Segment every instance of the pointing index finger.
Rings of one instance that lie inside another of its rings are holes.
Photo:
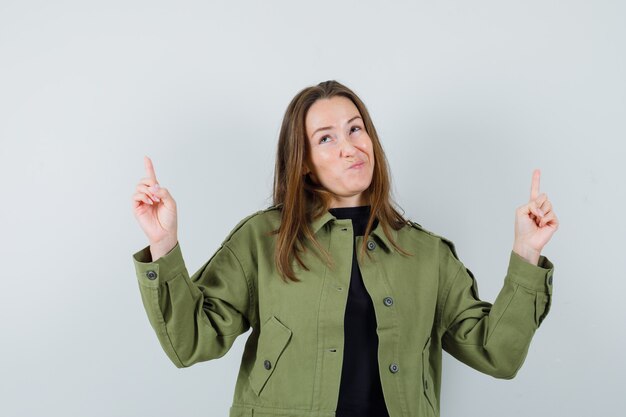
[[[535,169],[533,172],[532,182],[531,187],[531,195],[529,199],[534,200],[538,197],[539,193],[540,185],[540,177],[541,173],[539,169]]]
[[[156,182],[156,176],[152,162],[150,158],[146,156],[144,156],[144,163],[146,171],[147,176],[152,179]]]

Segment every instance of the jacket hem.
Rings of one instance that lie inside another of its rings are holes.
[[[264,407],[255,405],[241,404],[233,404],[230,408],[229,413],[229,417],[335,417],[335,411],[303,410],[305,409],[290,409],[280,408]]]

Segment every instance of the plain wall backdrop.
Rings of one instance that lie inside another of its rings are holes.
[[[542,168],[541,190],[547,192],[562,225],[542,253],[555,263],[553,308],[533,339],[525,364],[513,381],[497,380],[476,372],[445,353],[441,416],[621,416],[624,409],[625,290],[626,180],[626,3],[619,1],[185,1],[0,1],[0,351],[0,416],[227,416],[247,332],[223,358],[178,370],[164,354],[143,310],[131,255],[148,244],[131,211],[131,195],[144,172],[143,155],[152,157],[159,182],[170,190],[179,206],[179,240],[190,273],[196,272],[242,217],[270,205],[275,149],[282,116],[291,98],[303,88],[333,78],[352,88],[368,106],[390,162],[395,198],[408,217],[455,242],[462,262],[476,275],[481,298],[493,302],[502,284],[513,242],[514,210],[529,199],[532,169]]]

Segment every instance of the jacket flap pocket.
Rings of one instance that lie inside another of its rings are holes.
[[[278,365],[279,360],[292,335],[291,330],[284,325],[273,315],[262,325],[259,337],[255,362],[249,376],[249,381],[252,388],[258,397],[261,392]]]

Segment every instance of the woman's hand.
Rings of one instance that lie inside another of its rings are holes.
[[[133,196],[133,207],[134,215],[148,239],[150,244],[154,261],[171,250],[177,244],[177,212],[176,203],[166,188],[161,188],[158,184],[152,162],[146,155],[144,161],[147,177],[142,178],[139,182],[136,188],[136,192]]]
[[[528,203],[520,207],[516,211],[515,236],[513,251],[531,263],[537,265],[541,252],[543,248],[551,238],[558,228],[559,223],[557,217],[552,209],[552,205],[545,193],[539,194],[540,174],[540,170],[536,169],[533,173],[530,199]]]

